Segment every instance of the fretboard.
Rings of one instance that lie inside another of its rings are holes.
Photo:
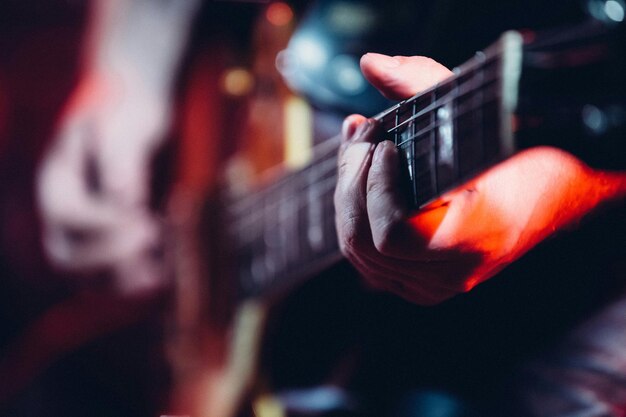
[[[482,52],[478,52],[469,62],[454,70],[455,75],[444,82],[377,115],[387,133],[386,139],[393,141],[400,152],[401,159],[407,179],[407,195],[413,208],[418,209],[451,188],[464,182],[487,167],[513,154],[512,116],[516,102],[518,81],[521,65],[521,39],[517,33],[510,32],[502,36],[499,42]]]
[[[454,71],[454,76],[430,89],[398,104],[376,116],[386,133],[380,140],[393,140],[400,153],[407,186],[407,196],[413,208],[418,209],[492,164],[514,153],[512,134],[512,113],[516,104],[517,86],[521,65],[521,36],[515,32],[508,32],[496,43]],[[336,159],[339,138],[332,138],[317,148],[312,161],[303,169],[288,174],[252,194],[237,199],[229,205],[230,230],[235,249],[238,273],[238,292],[242,297],[262,296],[318,272],[341,258],[335,231],[333,197],[337,174]]]

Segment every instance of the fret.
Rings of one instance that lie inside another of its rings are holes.
[[[239,281],[242,290],[245,291],[252,289],[260,282],[264,280],[266,276],[264,261],[262,256],[260,256],[260,252],[265,246],[261,238],[263,231],[263,224],[258,222],[239,222],[230,210],[227,214],[229,222],[232,226],[228,229],[231,234],[228,240],[236,243],[236,252],[238,259],[237,265]],[[249,211],[245,214],[251,215]],[[248,218],[247,215],[242,218]]]
[[[431,198],[436,189],[436,180],[434,168],[434,159],[432,151],[431,131],[433,125],[432,112],[424,111],[434,105],[436,94],[431,91],[422,95],[406,101],[396,110],[396,114],[402,114],[406,117],[397,117],[397,123],[393,128],[396,146],[400,148],[401,164],[408,177],[407,191],[412,205],[417,205],[426,198]]]
[[[255,200],[256,206],[254,210],[244,210],[241,205],[230,213],[245,216],[234,224],[233,228],[237,233],[236,245],[239,253],[241,290],[248,295],[262,294],[266,288],[275,287],[282,280],[276,281],[275,277],[284,277],[301,274],[305,266],[336,252],[338,247],[334,222],[334,209],[332,201],[336,179],[336,158],[331,158],[302,170],[300,175],[290,181],[280,181],[268,187],[263,194],[264,198]]]
[[[478,127],[476,124],[476,114],[478,110],[473,102],[473,97],[469,97],[465,96],[463,99],[468,101],[468,107],[472,110],[463,112],[456,117],[456,132],[464,132],[455,137],[456,151],[456,162],[457,166],[456,179],[460,180],[469,174],[481,161],[481,145],[479,139]],[[459,108],[464,108],[463,103],[458,103]]]
[[[458,88],[456,98],[462,98],[475,93],[477,87],[479,87],[475,80],[476,71],[473,67],[471,70],[466,71],[462,73],[457,76],[457,82]]]
[[[453,185],[455,180],[455,167],[454,144],[453,140],[454,136],[453,109],[453,103],[448,103],[437,110],[437,129],[433,130],[435,137],[436,159],[436,167],[438,182],[437,190],[439,194],[442,190],[446,189]]]
[[[434,146],[429,133],[418,140],[415,140],[414,152],[415,164],[415,176],[430,174],[434,175]]]
[[[484,96],[484,64],[485,56],[483,52],[477,52],[475,55],[477,61],[484,63],[476,69],[475,78],[475,82],[477,86],[474,96],[474,104],[476,108],[474,115],[474,128],[473,133],[475,134],[474,141],[476,142],[475,147],[478,154],[478,162],[475,167],[476,168],[485,162],[484,155],[485,155],[484,124],[484,114],[483,110]]]
[[[412,103],[406,102],[397,107],[395,114],[395,126],[398,126],[411,119],[415,115],[412,111],[413,107]]]
[[[308,241],[308,246],[312,252],[318,251],[323,247],[325,236],[325,231],[323,225],[323,209],[319,186],[315,181],[317,168],[312,168],[309,177],[310,184],[307,190],[308,203],[307,208],[307,217],[306,234]]]
[[[410,204],[414,207],[417,203],[416,196],[417,196],[415,176],[415,163],[414,150],[415,142],[411,140],[403,143],[398,147],[401,170],[406,174],[406,183],[405,188],[407,192]]]
[[[261,226],[249,247],[249,250],[247,254],[247,258],[241,263],[242,268],[246,268],[250,278],[248,284],[250,286],[257,286],[263,283],[269,277],[265,256],[267,248],[263,238],[263,229]]]
[[[438,171],[437,167],[438,163],[438,151],[436,139],[436,130],[437,118],[436,111],[430,111],[430,124],[431,126],[429,138],[431,159],[430,163],[431,177],[432,193],[431,198],[439,194],[440,186],[439,187]],[[438,96],[438,90],[434,89],[432,94],[434,98],[433,100],[436,104]]]
[[[497,125],[505,112],[502,107],[505,88],[503,77],[505,65],[519,65],[521,61],[514,54],[503,61],[502,49],[520,49],[521,39],[518,34],[511,33],[503,36],[499,43],[476,55],[467,63],[456,69],[453,77],[419,95],[402,102],[378,117],[399,149],[402,168],[408,178],[407,190],[412,204],[416,208],[453,186],[460,183],[479,168],[487,165],[507,154],[499,144],[505,127]],[[514,71],[508,82],[512,86],[517,79]],[[390,112],[394,115],[394,124],[390,124]],[[424,154],[427,149],[430,155]]]
[[[263,201],[263,226],[262,242],[264,243],[263,250],[259,251],[262,258],[264,259],[265,263],[266,280],[275,274],[277,270],[276,266],[278,256],[280,255],[279,250],[281,246],[282,230],[276,227],[279,222],[279,217],[278,203],[265,198]]]
[[[485,85],[484,72],[475,70],[461,75],[444,86],[440,86],[423,96],[400,103],[393,112],[394,125],[387,128],[400,150],[403,169],[409,178],[408,190],[412,196],[411,201],[417,205],[434,198],[440,191],[457,182],[464,176],[471,172],[481,163],[484,154],[483,121],[484,117],[482,109],[484,98],[492,93],[475,93]],[[454,138],[455,124],[457,130],[464,131],[464,136],[458,139]],[[457,88],[456,84],[463,82],[466,88]],[[418,149],[412,144],[405,143],[411,141],[418,143]],[[382,121],[384,125],[391,118],[387,117]],[[419,185],[415,182],[419,173]],[[495,83],[492,79],[486,83]],[[424,156],[424,152],[428,152],[429,156]],[[435,98],[441,93],[440,99]],[[409,106],[414,109],[409,112]]]
[[[495,100],[488,100],[483,106],[484,120],[488,120],[492,123],[485,123],[483,128],[484,146],[483,156],[486,161],[496,161],[501,153],[499,136],[500,128],[500,120],[496,119],[499,114],[499,103]],[[485,92],[485,96],[491,96],[490,92]]]
[[[335,211],[333,197],[335,187],[333,183],[333,186],[325,188],[323,198],[322,197],[324,214],[323,219],[323,225],[325,232],[325,244],[321,251],[318,252],[317,257],[318,260],[331,256],[335,253],[338,253],[339,247],[335,222]],[[336,183],[336,178],[330,178],[326,180]]]
[[[396,115],[395,111],[400,105],[396,105],[395,107],[391,109],[383,115],[379,115],[377,118],[381,125],[382,130],[389,134],[384,138],[391,140],[395,143],[396,141],[393,135],[393,131],[397,125],[396,122]]]
[[[508,48],[519,50],[521,43],[520,35],[505,35],[499,43],[478,54],[467,63],[456,69],[454,76],[424,92],[402,102],[375,116],[386,133],[381,139],[392,139],[398,148],[401,170],[406,181],[405,190],[412,208],[419,208],[447,190],[465,180],[479,169],[512,152],[510,117],[515,104],[516,68],[522,62],[515,52],[501,53]],[[337,138],[316,147],[311,164],[298,171],[290,173],[255,193],[231,204],[230,211],[236,244],[243,295],[258,295],[311,273],[311,269],[339,258],[339,253],[334,218],[333,196],[336,180],[336,162]]]
[[[413,110],[413,115],[419,114],[430,111],[431,107],[435,101],[435,96],[433,92],[435,90],[434,88],[428,90],[421,94],[417,96],[407,100],[408,105],[412,106]]]
[[[436,195],[436,191],[432,188],[433,180],[433,176],[431,171],[416,176],[415,183],[416,181],[417,196],[416,194],[417,203],[421,205],[432,199]]]
[[[280,196],[278,206],[278,222],[274,227],[279,231],[280,239],[279,245],[275,248],[277,252],[276,269],[280,271],[288,269],[292,259],[297,259],[298,235],[293,222],[297,211],[293,209],[297,206],[293,204],[293,199],[298,198],[298,194],[293,194],[296,190],[292,190],[292,183],[288,182],[280,189]]]

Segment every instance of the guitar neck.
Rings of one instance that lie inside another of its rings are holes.
[[[578,66],[600,62],[596,37],[605,33],[601,27],[574,29],[540,43],[525,45],[519,32],[507,32],[497,42],[456,69],[451,77],[433,87],[376,115],[385,132],[380,139],[393,141],[399,151],[409,204],[416,210],[498,162],[514,154],[517,148],[529,146],[515,129],[529,120],[534,121],[538,118],[533,114],[528,119],[519,96],[523,64],[524,72],[553,67],[555,62],[561,62],[579,72]],[[339,138],[335,137],[316,148],[312,162],[301,170],[289,173],[278,180],[252,194],[236,200],[228,206],[230,222],[227,227],[234,242],[238,273],[237,292],[242,297],[263,296],[319,272],[341,258],[335,231],[333,197],[337,174],[336,161]],[[588,147],[577,149],[564,142],[552,143],[578,154],[590,153]],[[602,148],[597,139],[591,144],[598,154],[607,154],[612,145],[608,141]],[[564,84],[565,94],[558,92],[567,103],[571,102],[571,84]],[[554,130],[548,132],[551,140],[562,141],[564,135],[554,134]],[[545,89],[546,83],[543,79],[537,88]],[[563,132],[563,124],[558,124],[556,132]],[[615,90],[615,84],[608,84],[610,92]],[[622,134],[616,138],[623,147]],[[622,88],[618,98],[623,101]],[[554,53],[555,44],[561,48]],[[579,126],[568,126],[580,131]],[[548,111],[540,116],[546,118]],[[530,107],[536,109],[534,101]],[[539,137],[532,131],[532,137]]]
[[[486,167],[512,154],[511,114],[514,109],[521,62],[521,36],[514,32],[508,32],[496,43],[457,69],[451,78],[424,92],[400,103],[376,116],[386,133],[380,140],[393,140],[400,152],[407,185],[407,196],[413,207],[417,209]],[[234,243],[238,272],[238,292],[242,297],[262,296],[322,270],[341,258],[335,229],[333,197],[337,174],[337,153],[339,138],[335,137],[318,147],[311,162],[301,170],[292,172],[253,194],[236,200],[229,205],[230,229]]]
[[[377,116],[387,133],[386,139],[392,140],[400,152],[402,164],[406,173],[406,191],[413,209],[418,209],[451,188],[464,182],[479,172],[514,153],[514,147],[512,126],[522,62],[522,36],[516,32],[507,32],[492,46],[477,54],[462,66],[454,70],[455,74],[449,79],[418,95],[400,103]]]
[[[311,162],[302,169],[284,176],[257,192],[237,199],[227,206],[230,221],[227,228],[230,232],[237,264],[237,293],[242,297],[263,296],[301,279],[319,272],[341,259],[335,227],[333,197],[337,176],[337,152],[339,145],[339,137],[333,137],[317,147]]]

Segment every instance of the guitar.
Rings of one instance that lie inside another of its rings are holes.
[[[620,77],[623,61],[619,54],[622,37],[620,31],[594,22],[582,26],[541,35],[508,31],[497,42],[454,70],[453,76],[431,88],[376,115],[386,133],[381,139],[392,139],[400,152],[407,195],[413,209],[419,210],[444,193],[520,150],[540,143],[562,147],[596,166],[621,168],[614,152],[624,148],[624,103],[626,96]],[[258,394],[266,391],[256,376],[256,363],[269,308],[289,291],[342,259],[336,237],[333,202],[339,140],[336,136],[318,146],[308,164],[295,172],[281,168],[249,194],[223,193],[217,199],[192,207],[201,223],[174,227],[179,254],[186,251],[176,260],[179,277],[179,304],[206,303],[203,313],[179,323],[179,340],[187,338],[187,376],[183,370],[178,375],[180,391],[193,390],[197,395],[182,395],[190,403],[177,406],[186,414],[228,417],[242,413],[246,409],[241,404],[254,397],[254,411],[281,409],[271,397]],[[205,283],[204,276],[227,276],[233,279]],[[191,251],[202,256],[188,256]],[[204,239],[210,230],[211,240]]]

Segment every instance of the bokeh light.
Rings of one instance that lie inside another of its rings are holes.
[[[224,93],[231,96],[238,96],[236,97],[244,96],[250,93],[254,85],[254,78],[250,71],[244,68],[238,67],[234,67],[225,71],[222,78],[222,88]]]
[[[290,6],[283,2],[274,2],[267,7],[266,12],[266,19],[272,24],[276,26],[284,26],[288,24],[292,21],[294,15],[292,10]]]

